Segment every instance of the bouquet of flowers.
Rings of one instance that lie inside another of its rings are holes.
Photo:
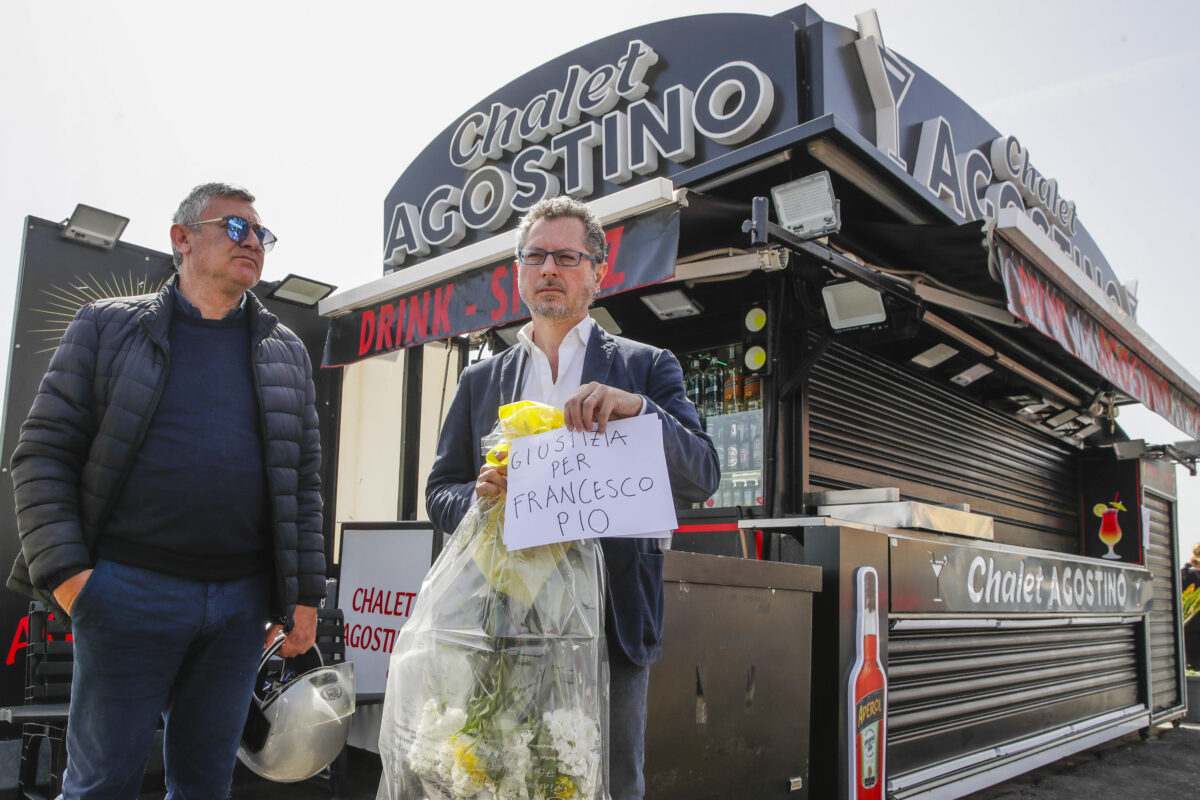
[[[383,771],[378,796],[382,800],[551,800],[556,799],[607,800],[607,749],[608,674],[603,631],[604,568],[599,544],[593,539],[508,551],[503,543],[504,497],[477,499],[424,580],[413,613],[398,637],[390,661],[380,738]],[[523,402],[501,407],[498,431],[485,439],[490,464],[504,463],[510,440],[563,426],[562,412],[546,405]]]

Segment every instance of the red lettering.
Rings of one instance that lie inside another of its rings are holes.
[[[508,270],[506,266],[499,266],[493,272],[491,278],[491,287],[493,295],[497,301],[497,305],[491,312],[491,321],[495,322],[502,318],[505,314],[505,310],[507,306],[508,296],[501,282],[503,278],[507,277]]]
[[[416,593],[404,593],[407,595],[408,599],[405,612],[405,616],[411,616],[411,608],[413,599],[416,597]]]
[[[378,318],[378,333],[375,348],[379,350],[386,346],[389,349],[393,347],[393,339],[391,326],[395,313],[394,307],[390,304],[385,304],[380,307]]]
[[[441,287],[436,287],[435,292],[433,326],[433,334],[435,338],[441,333],[451,335],[451,326],[448,311],[451,296],[455,285],[451,283]]]
[[[20,620],[15,632],[5,663],[10,666],[14,664],[16,655],[19,650],[28,646],[28,617],[23,615]]]
[[[601,290],[622,285],[625,280],[625,274],[623,270],[619,272],[615,269],[618,259],[618,255],[625,226],[621,226],[606,231],[606,240],[608,247],[607,262],[609,266],[609,270],[604,280],[601,284]]]
[[[363,355],[370,349],[375,336],[376,316],[374,312],[370,310],[364,310],[362,314],[359,349],[358,354]]]
[[[397,309],[395,317],[395,333],[394,338],[396,346],[400,347],[402,343],[402,337],[405,317],[405,313],[407,305],[405,300],[401,299],[397,304]]]
[[[385,604],[384,592],[381,590],[373,592],[373,600],[368,611],[371,613],[383,613],[384,604]],[[390,597],[390,592],[388,594]]]
[[[406,343],[412,344],[416,341],[422,341],[428,337],[428,326],[430,293],[427,289],[422,296],[422,305],[418,305],[418,297],[414,294],[409,300]],[[416,330],[418,338],[414,338],[414,329]]]
[[[357,611],[362,611],[363,607],[362,595],[364,594],[364,589],[360,587],[361,588],[356,589],[353,595],[352,602],[352,610]]]

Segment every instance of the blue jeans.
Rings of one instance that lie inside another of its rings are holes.
[[[609,768],[609,787],[612,800],[641,800],[645,792],[643,769],[648,684],[650,668],[635,666],[620,654],[613,654],[610,649]]]
[[[77,598],[72,617],[75,661],[67,735],[67,758],[62,797],[68,800],[130,800],[137,797],[160,715],[164,722],[164,759],[168,800],[225,800],[229,793],[236,754],[262,650],[269,605],[270,580],[265,576],[211,584],[101,560]]]

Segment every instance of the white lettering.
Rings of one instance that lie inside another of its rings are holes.
[[[968,570],[967,586],[968,594],[972,602],[978,603],[983,600],[984,592],[982,588],[976,586],[976,574],[977,572],[982,576],[986,569],[986,564],[982,556],[976,556],[972,561]]]

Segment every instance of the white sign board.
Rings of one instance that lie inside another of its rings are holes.
[[[509,450],[504,543],[511,550],[550,543],[597,537],[667,535],[677,524],[663,446],[661,421],[655,413],[607,423],[606,432],[576,432],[560,429],[514,440]]]
[[[417,593],[432,561],[433,527],[426,523],[418,525],[410,523],[392,528],[357,528],[345,524],[342,532],[340,581],[338,593],[339,605],[344,614],[346,659],[354,662],[357,694],[384,693],[389,660],[398,633],[414,610]]]

